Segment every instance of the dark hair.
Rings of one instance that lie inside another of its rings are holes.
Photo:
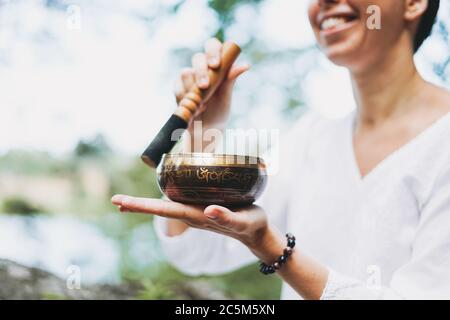
[[[414,39],[414,52],[417,52],[425,40],[430,36],[434,23],[435,23],[440,4],[440,0],[428,0],[428,7],[421,18],[418,28],[417,32]]]

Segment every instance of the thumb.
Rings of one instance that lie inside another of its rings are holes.
[[[246,72],[250,69],[250,64],[246,63],[247,64],[237,65],[233,65],[230,70],[228,74],[227,79],[229,81],[234,81],[241,75]]]
[[[235,224],[234,213],[230,210],[224,207],[216,205],[210,205],[204,209],[204,215],[208,218],[215,221],[218,224],[228,228],[233,228],[234,224]]]
[[[230,93],[233,88],[237,78],[246,72],[250,69],[250,65],[248,64],[245,64],[241,65],[233,65],[230,70],[226,79],[221,85],[219,91],[226,95]]]

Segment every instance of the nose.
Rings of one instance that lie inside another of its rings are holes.
[[[319,0],[318,2],[320,7],[327,7],[334,4],[337,4],[341,1],[339,0]]]

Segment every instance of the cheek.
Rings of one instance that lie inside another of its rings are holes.
[[[320,10],[320,8],[318,4],[318,0],[310,0],[308,7],[308,16],[310,24],[313,30],[316,31],[315,19],[316,19],[318,14]]]
[[[366,21],[377,19],[381,21],[381,28],[386,30],[384,31],[388,31],[393,28],[397,29],[399,25],[403,24],[403,18],[405,7],[404,1],[396,0],[397,1],[375,0],[346,0],[347,3],[360,13],[360,16]]]
[[[396,40],[402,31],[404,26],[403,18],[404,10],[404,1],[368,0],[347,0],[348,4],[352,6],[360,12],[362,25],[365,30],[361,30],[360,36],[361,36],[359,40],[363,42],[365,46],[370,46],[374,51],[377,48],[392,44],[392,42]]]
[[[403,12],[403,8],[400,1],[387,1],[379,6],[379,10],[366,13],[367,29],[366,35],[368,43],[375,47],[381,47],[385,48],[391,46],[398,38],[401,34],[404,27]],[[374,22],[379,23],[379,28],[373,28]]]
[[[379,1],[373,1],[373,3],[369,3],[365,4],[366,8],[365,13],[366,21],[373,21],[377,18],[381,23],[381,31],[386,35],[390,33],[397,33],[403,28],[404,20],[404,1]],[[371,10],[366,9],[371,7]]]

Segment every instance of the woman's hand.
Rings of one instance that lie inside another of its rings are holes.
[[[193,227],[213,231],[237,239],[245,245],[260,259],[266,263],[273,263],[282,254],[285,247],[286,241],[279,231],[269,225],[264,211],[258,206],[252,206],[234,211],[217,205],[212,205],[207,207],[201,206],[187,205],[159,199],[138,198],[122,195],[115,195],[112,199],[112,203],[118,206],[121,212],[140,212],[175,219]],[[329,271],[324,267],[295,249],[285,266],[276,272],[301,295],[306,299],[319,299],[326,285]]]
[[[263,210],[259,207],[254,205],[246,208],[233,211],[224,207],[216,205],[205,206],[188,205],[160,199],[139,198],[123,195],[115,195],[112,199],[112,203],[120,208],[120,212],[140,212],[178,220],[183,222],[192,227],[216,232],[236,239],[242,242],[252,250],[258,250],[269,229],[266,216]]]
[[[201,89],[207,89],[209,86],[208,68],[215,69],[220,66],[221,60],[222,43],[217,38],[213,38],[206,41],[204,48],[204,52],[199,52],[193,55],[192,60],[192,66],[183,69],[176,84],[175,95],[179,103],[189,91],[191,87],[195,84]],[[250,66],[248,64],[238,65],[234,64],[231,68],[227,76],[222,84],[218,88],[209,100],[202,102],[198,111],[193,120],[197,121],[201,120],[204,129],[210,128],[223,129],[225,123],[228,118],[233,87],[236,80],[239,76],[248,70]],[[192,120],[189,130],[192,131]]]

